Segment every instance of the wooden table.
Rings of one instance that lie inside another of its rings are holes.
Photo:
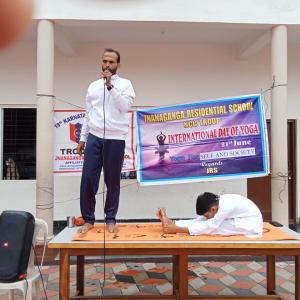
[[[135,242],[133,241],[127,242],[114,241],[106,242],[105,249],[105,255],[115,255],[119,256],[124,255],[155,255],[159,256],[164,255],[171,255],[173,258],[173,295],[167,296],[121,296],[122,299],[162,299],[169,300],[208,299],[281,299],[276,293],[275,262],[275,256],[295,256],[295,300],[300,300],[300,239],[300,235],[286,228],[281,229],[287,231],[291,234],[295,235],[299,240],[284,241],[246,241],[239,242],[235,241],[225,242],[177,242],[164,242]],[[263,296],[188,296],[188,255],[240,255],[265,256],[267,264],[267,295]],[[60,300],[69,300],[70,296],[69,288],[70,284],[70,256],[77,256],[77,294],[76,298],[93,299],[100,299],[100,297],[88,296],[84,296],[84,256],[96,256],[103,255],[104,251],[103,242],[74,242],[72,239],[77,229],[75,228],[66,228],[48,243],[48,247],[59,249],[60,253],[60,281],[59,292]],[[101,299],[120,299],[120,296],[102,296]]]

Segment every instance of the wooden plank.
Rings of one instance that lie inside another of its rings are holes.
[[[174,296],[166,296],[160,295],[156,296],[146,295],[133,295],[127,296],[123,295],[125,296],[92,296],[74,297],[70,298],[73,300],[118,300],[122,299],[127,300],[170,300],[176,300],[176,297]]]
[[[267,279],[267,294],[269,295],[274,294],[276,286],[275,274],[276,270],[275,261],[275,256],[271,255],[269,255],[268,254],[266,263],[267,263],[266,267]]]
[[[239,299],[248,300],[271,300],[269,299],[278,300],[282,300],[282,298],[280,296],[276,295],[271,295],[259,296],[261,295],[253,296],[241,296],[241,295],[215,296],[211,295],[213,296],[189,296],[188,299],[206,299],[221,300],[225,300],[223,299],[230,300],[235,300]]]
[[[234,242],[196,242],[192,243],[186,242],[178,243],[180,242],[159,242],[153,241],[148,243],[138,242],[124,242],[120,243],[106,242],[105,249],[148,249],[212,249],[210,248],[217,249],[276,249],[300,249],[300,241],[289,241],[257,242],[253,241],[248,243]],[[50,248],[61,248],[80,249],[82,248],[99,249],[99,250],[104,248],[104,243],[100,242],[72,242],[68,243],[49,243],[48,246]]]
[[[133,295],[129,296],[94,296],[74,297],[70,298],[73,300],[118,300],[122,299],[127,300],[162,300],[160,299],[167,300],[174,300],[178,299],[174,296],[166,296],[160,295],[162,296],[136,295]],[[188,296],[188,298],[184,298],[184,300],[191,299],[205,299],[222,300],[226,299],[227,300],[235,300],[239,299],[248,300],[282,300],[281,296],[276,295],[256,296],[249,296],[232,295],[228,296]]]
[[[279,256],[294,256],[299,254],[300,248],[300,243],[298,249],[281,248],[283,249],[260,249],[246,248],[242,249],[230,248],[217,249],[213,248],[201,249],[203,248],[193,249],[106,249],[105,251],[106,255],[118,255],[116,256],[125,255],[178,255],[182,251],[184,251],[190,255],[229,255],[241,255],[264,256],[270,255]],[[68,248],[70,255],[75,256],[79,255],[88,256],[94,256],[103,255],[104,252],[103,249],[79,248],[74,249]]]
[[[76,283],[77,289],[77,295],[79,296],[83,296],[84,294],[84,256],[77,256],[77,266],[76,275],[76,279],[77,285]]]
[[[178,295],[179,291],[179,275],[178,277],[179,271],[179,255],[173,255],[172,258],[172,273],[173,291],[173,295],[176,296]]]
[[[178,299],[181,300],[186,300],[188,297],[188,255],[185,253],[183,253],[179,255],[178,268],[178,275],[177,275],[179,278],[179,288]]]
[[[205,240],[199,241],[191,239],[192,240],[172,240],[160,239],[152,241],[139,240],[129,241],[123,241],[111,240],[105,242],[105,248],[113,250],[130,249],[130,250],[139,249],[152,249],[163,250],[194,249],[192,250],[201,249],[239,249],[243,250],[248,249],[261,249],[265,250],[270,249],[300,249],[300,235],[287,228],[283,227],[282,231],[299,240],[264,241],[253,240],[241,241],[233,241],[228,240],[224,241],[215,241]],[[75,235],[77,228],[66,228],[56,236],[49,242],[48,247],[55,249],[65,248],[76,249],[86,248],[95,249],[104,249],[104,241],[102,240],[95,242],[79,241],[72,241],[74,235]]]
[[[300,255],[296,256],[295,257],[295,300],[300,300]]]
[[[70,259],[68,251],[68,249],[61,249],[60,252],[60,270],[59,275],[60,273],[59,281],[60,285],[59,294],[59,299],[62,300],[69,300],[70,296],[69,293],[70,273]]]

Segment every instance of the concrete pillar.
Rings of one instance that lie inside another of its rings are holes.
[[[272,32],[271,52],[272,70],[272,79],[274,84],[271,95],[271,154],[272,156],[271,163],[272,181],[271,179],[272,189],[272,219],[281,223],[287,226],[289,222],[288,213],[288,170],[287,147],[287,27],[284,25],[280,25],[273,27]]]
[[[49,229],[49,236],[53,236],[53,207],[54,203],[53,174],[53,107],[53,88],[54,66],[54,25],[51,21],[45,20],[41,20],[38,22],[37,41],[37,126],[36,165],[36,216],[46,221]]]

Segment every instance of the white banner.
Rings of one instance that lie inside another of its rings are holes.
[[[85,115],[85,110],[54,110],[54,174],[61,175],[70,175],[72,176],[81,175],[83,163],[83,156],[78,156],[76,148],[80,138],[81,129]],[[127,115],[128,115],[130,126],[129,132],[127,136],[122,172],[134,171],[136,169],[135,162],[135,151],[134,128],[134,114],[131,110]]]

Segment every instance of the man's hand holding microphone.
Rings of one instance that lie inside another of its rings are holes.
[[[102,73],[102,77],[104,80],[106,86],[109,91],[113,88],[113,85],[111,83],[112,72],[109,68],[108,66]]]

